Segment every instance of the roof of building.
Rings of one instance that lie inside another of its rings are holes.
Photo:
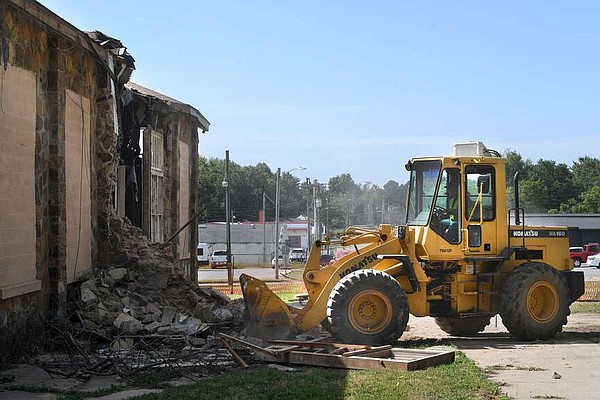
[[[208,131],[210,123],[197,109],[190,105],[148,88],[130,81],[125,86],[143,96],[152,97],[162,101],[177,111],[190,115],[196,118],[203,132]]]
[[[600,214],[525,214],[525,222],[527,225],[538,226],[564,226],[572,228],[577,228],[586,230],[593,229],[600,229]]]

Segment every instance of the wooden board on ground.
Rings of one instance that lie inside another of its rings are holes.
[[[392,348],[392,346],[371,346],[322,342],[315,341],[271,341],[272,345],[261,349],[253,356],[263,361],[282,363],[297,364],[347,369],[394,370],[411,371],[454,362],[455,351],[420,350],[399,348]],[[227,336],[226,340],[231,340],[243,345],[248,342]],[[250,345],[254,350],[258,350],[255,345]]]

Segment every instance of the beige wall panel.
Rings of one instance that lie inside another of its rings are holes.
[[[77,279],[79,275],[91,269],[91,249],[92,243],[91,220],[90,158],[90,103],[88,99],[70,90],[66,90],[65,133],[66,203],[67,243],[67,279],[69,283]]]
[[[0,149],[0,293],[6,293],[6,288],[24,286],[36,280],[36,221],[35,198],[35,158],[36,116],[36,74],[9,65],[7,71],[0,75],[0,135],[2,142]]]
[[[189,214],[190,178],[189,159],[189,145],[179,140],[179,178],[180,184],[179,207],[179,225],[180,227],[187,223],[190,217]],[[190,252],[190,230],[188,225],[180,234],[179,243],[179,255],[180,259],[188,259]]]

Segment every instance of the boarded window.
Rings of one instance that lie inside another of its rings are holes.
[[[151,240],[155,242],[162,242],[164,239],[164,157],[163,134],[153,131],[151,137],[151,225]]]
[[[0,74],[0,106],[0,134],[2,141],[0,148],[0,298],[11,297],[39,289],[39,281],[36,281],[36,219],[35,196],[35,156],[36,118],[36,75],[30,72],[9,65],[8,70]]]
[[[189,145],[182,141],[179,141],[179,178],[180,182],[179,189],[179,225],[182,226],[188,222],[190,214],[189,210],[190,182],[189,153]],[[180,259],[185,259],[190,258],[190,237],[191,231],[188,225],[179,235],[179,255]]]
[[[66,90],[65,127],[65,162],[66,184],[66,212],[67,234],[67,279],[69,283],[75,280],[77,276],[91,269],[91,247],[92,243],[91,218],[90,153],[90,103],[88,99],[70,90]]]

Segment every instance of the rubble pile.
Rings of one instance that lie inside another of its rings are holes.
[[[232,301],[226,296],[215,290],[200,287],[196,284],[185,279],[182,271],[171,262],[170,245],[150,243],[138,228],[133,226],[126,219],[112,218],[110,224],[111,229],[110,248],[102,253],[103,268],[98,268],[93,277],[81,283],[79,290],[79,298],[75,300],[74,321],[81,324],[83,329],[113,342],[113,346],[126,347],[133,345],[132,336],[149,335],[176,335],[184,338],[185,345],[200,346],[204,345],[208,336],[218,330],[237,334],[243,313],[243,300]]]

